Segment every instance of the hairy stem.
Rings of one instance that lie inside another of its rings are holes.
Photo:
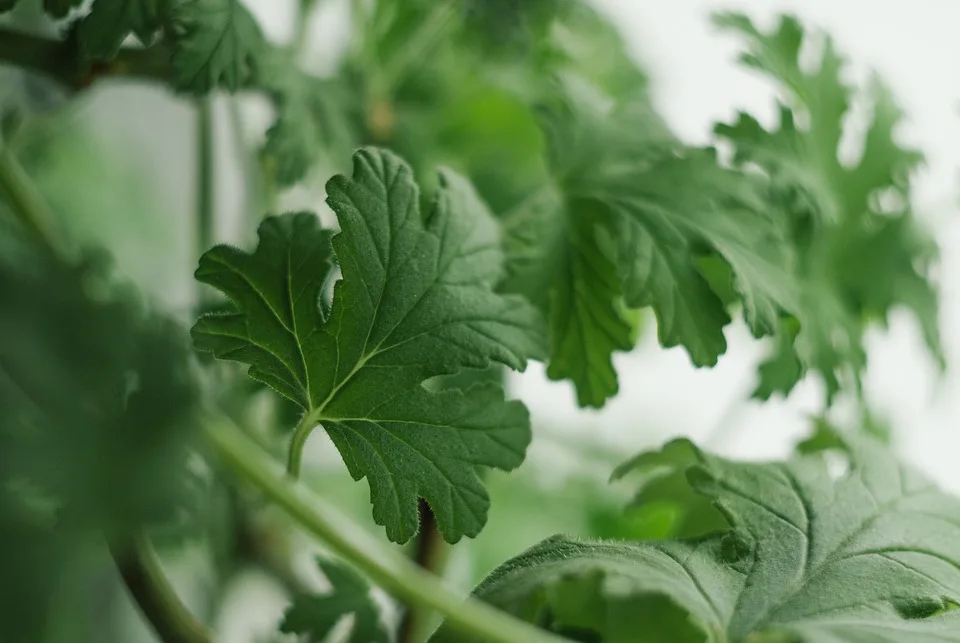
[[[147,538],[142,534],[138,534],[122,544],[110,543],[110,551],[124,584],[142,613],[163,643],[213,643],[212,635],[181,602],[167,579]]]
[[[284,476],[281,468],[270,460],[237,428],[226,418],[217,417],[206,423],[205,434],[223,464],[239,478],[256,487],[309,532],[363,572],[375,583],[407,604],[435,610],[444,615],[449,625],[464,634],[491,643],[559,643],[566,640],[552,635],[474,599],[462,599],[439,579],[394,550],[386,549],[372,537],[302,485]]]

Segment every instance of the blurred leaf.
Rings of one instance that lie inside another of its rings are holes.
[[[0,436],[0,470],[5,481],[24,480],[73,518],[109,532],[183,519],[184,499],[192,496],[197,480],[186,467],[198,398],[184,332],[169,320],[144,310],[134,292],[106,276],[102,257],[93,256],[80,266],[67,266],[37,255],[13,264],[6,255],[0,273],[0,295],[6,303],[0,316],[0,395],[7,411]]]
[[[843,60],[826,37],[820,62],[809,73],[800,68],[800,49],[806,38],[803,28],[793,17],[784,17],[774,32],[762,33],[742,14],[719,14],[717,24],[746,38],[748,48],[740,60],[772,78],[785,89],[790,103],[781,106],[779,127],[768,132],[749,114],[742,114],[734,125],[717,125],[717,134],[735,144],[735,161],[760,165],[770,178],[769,199],[787,214],[798,255],[801,306],[795,312],[799,321],[799,332],[785,320],[780,340],[770,361],[762,367],[757,396],[766,399],[774,392],[789,393],[807,368],[817,371],[825,380],[830,401],[840,389],[842,376],[850,376],[858,387],[866,361],[863,343],[864,328],[872,320],[884,321],[892,307],[908,306],[919,320],[930,351],[942,363],[937,317],[937,292],[927,275],[937,250],[929,236],[918,227],[910,211],[909,174],[921,160],[919,153],[896,144],[893,131],[902,117],[888,90],[876,79],[866,92],[874,108],[857,162],[841,164],[839,152],[852,91],[841,79]]]
[[[88,58],[94,60],[104,60],[112,58],[116,55],[125,39],[132,33],[145,45],[149,45],[162,24],[167,6],[167,0],[94,0],[90,13],[79,22],[78,35],[81,52]]]
[[[320,595],[304,595],[296,597],[292,606],[285,612],[280,632],[301,634],[311,643],[323,643],[340,620],[347,615],[353,615],[353,623],[348,637],[340,639],[344,643],[388,643],[391,639],[377,607],[370,594],[370,587],[366,580],[355,571],[343,564],[329,559],[317,558],[317,563],[331,587],[331,593]]]
[[[781,306],[794,307],[790,256],[781,221],[768,215],[756,184],[750,178],[719,166],[712,150],[687,149],[672,136],[644,99],[620,104],[605,99],[583,83],[570,80],[543,111],[544,127],[548,134],[552,183],[504,217],[509,263],[506,290],[524,294],[547,312],[551,346],[550,377],[574,379],[581,405],[599,407],[618,390],[610,361],[613,351],[630,349],[628,328],[620,312],[620,299],[630,308],[652,307],[657,317],[660,342],[665,347],[683,345],[697,366],[713,365],[726,348],[723,328],[730,320],[724,301],[715,293],[701,271],[697,257],[714,253],[730,266],[734,288],[743,301],[745,318],[758,336],[775,329]]]
[[[174,36],[172,58],[174,86],[179,90],[197,94],[205,94],[220,86],[233,93],[257,77],[267,46],[258,23],[240,0],[183,0],[174,4],[170,19]]]
[[[661,450],[644,452],[621,464],[615,469],[611,477],[612,481],[621,480],[627,477],[638,477],[639,487],[627,510],[632,513],[632,521],[635,525],[645,519],[651,523],[649,530],[652,534],[641,539],[695,538],[724,529],[728,523],[721,512],[714,504],[713,500],[697,492],[688,480],[688,470],[699,462],[700,451],[687,441],[675,441],[667,444]]]

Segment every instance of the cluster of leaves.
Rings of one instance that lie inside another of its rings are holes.
[[[634,309],[652,308],[663,346],[684,346],[696,366],[712,366],[726,350],[724,331],[736,304],[756,337],[774,337],[774,353],[760,369],[756,397],[788,392],[811,370],[822,376],[830,402],[846,381],[855,391],[866,362],[862,337],[868,323],[884,320],[892,307],[905,306],[915,312],[934,357],[942,359],[937,330],[936,291],[929,277],[936,246],[910,213],[908,176],[921,157],[893,141],[900,113],[879,80],[864,92],[874,108],[858,162],[844,165],[838,158],[853,91],[842,79],[843,64],[828,38],[816,71],[801,70],[799,49],[808,37],[794,19],[786,18],[770,33],[759,32],[743,15],[724,15],[717,22],[747,38],[746,65],[768,73],[786,91],[778,129],[768,133],[747,113],[733,125],[717,125],[718,139],[734,144],[734,168],[723,167],[712,150],[687,147],[673,135],[651,107],[646,78],[630,60],[617,33],[603,18],[577,2],[538,3],[500,15],[487,3],[474,3],[458,22],[447,4],[377,2],[358,44],[337,73],[312,92],[312,124],[291,120],[289,141],[282,145],[272,129],[267,143],[285,151],[287,179],[294,180],[307,172],[308,155],[296,153],[296,145],[341,153],[360,144],[386,144],[399,153],[421,174],[443,163],[463,171],[503,223],[508,273],[500,289],[524,295],[543,312],[549,347],[549,376],[573,381],[580,405],[599,407],[618,391],[612,354],[632,348]],[[393,61],[408,59],[413,46],[430,47],[431,55],[413,70]],[[498,20],[527,25],[522,38]],[[427,35],[410,25],[435,25]],[[315,140],[301,133],[327,132]],[[464,78],[465,67],[481,70]]]
[[[934,356],[941,358],[936,319],[937,294],[927,275],[936,249],[910,213],[908,176],[921,157],[893,141],[899,111],[879,80],[866,92],[874,110],[858,162],[844,165],[838,156],[853,92],[841,78],[843,62],[827,38],[816,70],[802,70],[798,54],[807,36],[795,19],[785,17],[773,32],[763,33],[740,14],[719,15],[718,24],[747,38],[745,64],[769,75],[785,89],[779,126],[768,132],[749,114],[717,129],[718,138],[733,143],[735,170],[719,164],[712,150],[691,148],[674,136],[651,107],[646,78],[629,57],[621,38],[607,20],[579,1],[549,0],[507,6],[475,0],[376,2],[355,23],[354,41],[333,75],[320,79],[298,69],[289,50],[269,44],[239,0],[142,0],[118,3],[99,0],[75,24],[81,54],[91,60],[110,59],[130,33],[171,59],[170,84],[186,92],[258,88],[275,99],[278,120],[267,132],[262,155],[274,182],[283,187],[302,179],[324,157],[337,167],[357,146],[386,144],[426,177],[445,164],[465,174],[504,225],[507,267],[501,290],[525,296],[541,310],[549,349],[548,376],[573,382],[580,405],[598,407],[618,391],[612,354],[632,348],[634,310],[652,308],[663,346],[683,346],[696,366],[712,366],[726,350],[724,331],[736,304],[756,337],[773,336],[774,352],[760,370],[756,395],[788,394],[809,370],[822,376],[831,401],[845,380],[856,389],[866,361],[862,337],[867,323],[884,320],[892,307],[907,306],[917,315]],[[76,2],[45,4],[50,13],[61,18]]]
[[[318,424],[332,439],[354,480],[368,479],[374,519],[394,542],[407,542],[419,529],[418,500],[426,499],[447,542],[479,534],[490,503],[481,472],[520,466],[531,438],[529,414],[489,373],[543,359],[550,377],[572,381],[581,406],[600,407],[618,391],[613,355],[634,346],[637,310],[652,309],[663,347],[683,346],[696,366],[713,366],[726,349],[725,330],[737,308],[755,336],[775,339],[775,352],[761,368],[757,397],[788,392],[811,370],[824,378],[829,401],[865,369],[864,328],[897,306],[911,307],[937,357],[936,294],[927,274],[936,252],[910,212],[909,174],[921,157],[893,141],[899,111],[879,81],[867,92],[874,110],[856,163],[838,157],[853,91],[841,80],[842,62],[828,38],[812,72],[799,64],[805,31],[790,17],[768,34],[734,13],[716,19],[748,40],[744,63],[773,77],[786,90],[777,127],[767,130],[747,113],[715,133],[734,148],[732,162],[678,140],[653,109],[646,81],[611,24],[580,1],[382,0],[362,7],[350,49],[330,77],[316,78],[294,65],[295,52],[269,43],[241,0],[95,0],[85,13],[77,0],[43,2],[51,17],[71,19],[68,39],[90,73],[114,60],[189,94],[257,89],[273,98],[278,117],[263,141],[264,169],[281,188],[299,182],[326,157],[339,164],[353,152],[353,168],[326,182],[327,202],[339,221],[338,234],[309,212],[264,218],[255,252],[219,245],[202,256],[196,276],[230,300],[198,321],[191,332],[196,349],[249,366],[249,375],[298,409],[288,467],[297,474],[304,443]],[[634,506],[647,513],[670,507],[662,540],[643,542],[549,540],[496,571],[475,593],[506,611],[580,641],[786,641],[949,640],[956,627],[958,505],[868,440],[852,440],[848,473],[835,481],[818,453],[780,464],[736,464],[704,454],[685,441],[636,458],[615,475],[639,470],[646,478]],[[1,313],[0,521],[13,551],[58,550],[51,525],[106,532],[109,539],[166,521],[184,505],[180,491],[197,393],[175,325],[146,312],[93,261],[69,265],[12,248],[0,252]],[[334,593],[297,599],[280,629],[321,640],[344,612],[356,614],[352,640],[386,640],[363,580],[338,563],[320,561]],[[23,600],[45,606],[53,572],[24,582]],[[819,436],[806,449],[839,442]],[[435,640],[462,640],[444,628]],[[145,49],[122,48],[132,35]]]
[[[656,541],[585,541],[559,536],[545,541],[504,564],[476,588],[475,596],[526,620],[579,641],[675,642],[766,641],[772,642],[957,641],[960,595],[960,552],[957,539],[960,502],[936,488],[918,472],[897,462],[885,447],[869,438],[849,438],[843,443],[848,469],[839,473],[829,470],[823,452],[802,456],[783,463],[736,463],[703,453],[686,440],[669,443],[660,451],[643,454],[622,466],[617,477],[633,471],[644,479],[639,497],[673,501],[689,510],[676,526],[676,538]],[[437,642],[470,640],[443,628],[431,640]]]

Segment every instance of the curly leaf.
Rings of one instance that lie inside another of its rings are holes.
[[[897,462],[885,447],[867,439],[849,443],[850,470],[841,477],[831,476],[821,455],[800,457],[784,463],[735,463],[702,453],[684,440],[666,448],[694,456],[685,471],[692,490],[712,500],[732,524],[729,530],[695,538],[653,542],[581,541],[555,536],[496,569],[474,592],[480,599],[554,631],[575,635],[578,640],[643,643],[691,642],[896,643],[960,641],[960,529],[960,501],[938,490],[918,472]],[[434,642],[465,640],[442,628]],[[663,459],[681,465],[690,457]]]
[[[496,224],[465,179],[445,170],[432,212],[425,217],[420,211],[420,194],[408,165],[389,152],[366,148],[355,155],[353,177],[335,176],[327,185],[328,203],[338,216],[342,232],[331,240],[344,277],[336,285],[329,315],[317,304],[332,267],[330,236],[312,215],[302,213],[267,219],[260,227],[260,245],[253,255],[221,245],[203,256],[196,278],[225,292],[237,306],[236,314],[202,316],[193,330],[195,345],[218,356],[251,364],[250,374],[300,405],[306,414],[294,442],[302,441],[313,426],[320,422],[336,445],[355,479],[369,478],[374,518],[394,541],[406,541],[417,532],[417,496],[429,501],[444,537],[451,542],[480,532],[490,501],[475,471],[478,466],[512,469],[521,463],[530,437],[528,414],[521,403],[505,401],[502,389],[492,382],[462,390],[429,391],[422,384],[431,378],[500,363],[522,371],[528,358],[542,356],[539,315],[524,299],[492,291],[501,273],[502,256]]]

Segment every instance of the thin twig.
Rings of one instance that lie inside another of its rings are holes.
[[[144,535],[138,534],[122,544],[110,543],[110,551],[125,586],[144,616],[151,625],[163,643],[212,643],[213,639],[209,631],[181,602],[163,572],[152,546]]]
[[[416,543],[416,552],[413,560],[420,568],[442,576],[442,571],[445,565],[448,548],[443,540],[438,528],[435,515],[427,502],[422,497],[419,501],[419,515],[420,531]],[[413,643],[424,639],[424,631],[429,623],[433,610],[424,610],[411,606],[405,612],[398,631],[397,643]]]

